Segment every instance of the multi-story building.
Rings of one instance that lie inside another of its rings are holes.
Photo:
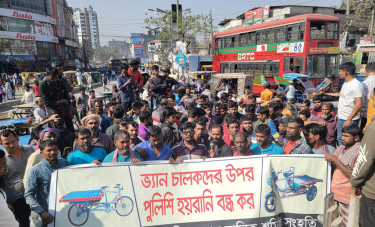
[[[22,0],[2,0],[0,3],[0,71],[3,73],[11,73],[25,71],[38,71],[42,68],[48,66],[51,60],[51,56],[56,56],[58,39],[55,34],[56,16],[54,13],[54,5],[52,0],[40,0],[36,1]]]
[[[74,14],[73,19],[75,23],[78,27],[78,39],[80,44],[82,45],[84,44],[91,48],[95,50],[99,48],[100,46],[99,32],[98,21],[97,13],[95,12],[91,6],[89,6],[89,8],[78,9],[74,9]]]
[[[122,58],[128,58],[130,54],[130,50],[131,44],[125,41],[121,41],[115,40],[113,39],[112,41],[108,41],[109,48],[112,50],[118,50]]]
[[[75,67],[75,63],[78,61],[78,42],[76,41],[75,28],[73,21],[73,9],[68,6],[66,0],[0,0],[0,69],[1,73],[16,73],[31,71],[43,71],[55,63],[63,63],[68,67]]]

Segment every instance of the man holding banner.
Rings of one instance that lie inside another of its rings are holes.
[[[352,187],[349,181],[360,149],[360,145],[359,140],[360,140],[361,130],[358,126],[351,125],[343,128],[341,140],[342,140],[342,145],[332,154],[326,153],[325,156],[326,161],[331,162],[334,166],[336,168],[333,174],[331,186],[331,190],[334,194],[334,198],[338,205],[338,212],[339,216],[343,218],[343,222],[346,227],[350,210],[349,211],[350,196],[352,191]]]
[[[49,190],[52,172],[58,169],[63,168],[69,165],[67,161],[61,158],[57,158],[58,151],[59,153],[57,142],[53,140],[47,140],[40,143],[40,152],[43,157],[43,161],[36,165],[31,168],[28,174],[27,178],[27,182],[25,191],[25,195],[26,201],[32,211],[31,214],[31,227],[38,227],[38,220],[40,215],[42,223],[43,221],[42,227],[46,226],[46,225],[51,223],[55,219],[52,215],[48,213],[48,200],[49,194],[45,193],[50,191]]]

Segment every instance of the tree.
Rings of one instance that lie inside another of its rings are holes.
[[[99,61],[103,63],[110,60],[112,57],[112,59],[116,59],[121,58],[121,55],[118,50],[114,50],[110,48],[107,46],[102,46],[97,49],[94,54],[95,60]]]
[[[176,41],[180,40],[186,43],[186,47],[188,51],[190,46],[196,39],[205,35],[210,35],[215,32],[216,28],[217,27],[211,26],[212,22],[212,18],[207,15],[199,14],[193,15],[190,9],[187,9],[179,13],[178,24],[173,23],[173,18],[176,17],[176,13],[168,10],[164,11],[158,11],[156,17],[150,16],[145,19],[145,23],[150,27],[154,27],[155,26],[160,28],[160,38],[162,42],[162,47],[155,52],[160,54],[159,55],[161,61],[166,64],[170,64],[168,60],[169,53],[173,50]]]
[[[349,9],[351,14],[346,19],[342,20],[342,24],[341,29],[343,31],[348,31],[352,33],[361,34],[368,34],[371,22],[372,10],[374,10],[375,8],[375,4],[373,0],[350,0],[350,9]],[[340,9],[346,10],[346,0],[343,0]]]

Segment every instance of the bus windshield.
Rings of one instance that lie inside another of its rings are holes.
[[[333,78],[338,76],[338,72],[339,56],[337,55],[317,54],[313,54],[315,55],[309,55],[306,60],[306,69],[305,74],[310,75],[312,79],[313,78],[323,78],[328,77]]]

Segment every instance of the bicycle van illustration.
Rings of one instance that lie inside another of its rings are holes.
[[[323,182],[323,179],[318,179],[305,175],[295,176],[295,168],[290,166],[290,170],[285,172],[272,170],[271,177],[267,178],[267,184],[271,186],[273,190],[265,196],[265,209],[269,212],[274,212],[276,209],[276,196],[274,188],[280,193],[280,199],[301,195],[306,194],[308,201],[313,201],[317,194],[317,187],[314,185],[318,182]],[[283,173],[284,178],[279,179],[278,177],[280,173]],[[285,185],[282,187],[279,185]]]
[[[108,186],[104,186],[97,190],[79,191],[75,191],[71,192],[63,197],[59,201],[60,203],[69,202],[71,206],[68,213],[68,218],[71,224],[75,226],[81,226],[85,224],[88,220],[90,211],[104,211],[108,213],[115,210],[117,214],[121,216],[127,216],[133,211],[134,205],[133,201],[130,197],[121,195],[123,188],[120,183],[113,187],[114,191],[108,190]],[[107,194],[115,194],[114,198],[110,201],[108,201]]]

